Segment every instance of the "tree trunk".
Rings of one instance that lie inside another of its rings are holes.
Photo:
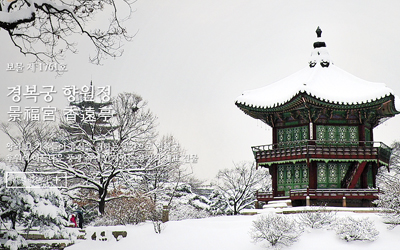
[[[104,215],[105,211],[105,202],[107,201],[105,201],[107,194],[107,193],[106,189],[101,188],[100,190],[99,188],[99,211],[101,215]]]
[[[16,219],[17,215],[16,213],[12,213],[10,217],[11,221],[11,229],[15,230],[16,228]]]
[[[101,215],[104,215],[105,211],[105,197],[101,197],[100,201],[99,202],[99,211]]]

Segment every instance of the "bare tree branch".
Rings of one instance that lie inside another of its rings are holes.
[[[69,1],[59,0],[15,0],[10,2],[9,0],[0,0],[0,27],[7,32],[14,46],[18,48],[20,53],[33,56],[37,62],[58,63],[63,59],[67,51],[77,53],[76,34],[83,34],[93,43],[96,53],[90,57],[90,61],[95,64],[100,64],[102,60],[108,57],[117,57],[122,55],[123,51],[122,47],[124,41],[130,41],[134,35],[129,35],[122,23],[131,16],[133,0],[101,0],[97,1],[81,0],[73,0]],[[109,20],[107,24],[101,21],[96,27],[93,22],[96,17],[104,19],[104,15],[109,15]],[[121,13],[120,9],[124,9],[124,14]]]

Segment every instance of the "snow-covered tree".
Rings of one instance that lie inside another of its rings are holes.
[[[359,219],[352,217],[348,216],[348,217],[338,219],[335,224],[335,230],[337,235],[342,239],[348,241],[346,242],[353,241],[373,241],[377,239],[379,233],[376,229],[373,222],[368,218],[359,218]]]
[[[319,229],[332,224],[335,221],[336,217],[336,213],[332,211],[327,210],[325,207],[308,207],[298,215],[299,222],[303,227],[307,227],[317,229]]]
[[[266,248],[272,248],[279,249],[283,247],[292,245],[300,236],[302,232],[297,223],[296,220],[292,219],[286,215],[278,215],[274,213],[259,216],[253,223],[250,233],[251,237],[254,242],[267,241]]]
[[[158,141],[154,143],[151,158],[157,159],[155,161],[158,166],[146,172],[142,177],[140,189],[152,197],[154,203],[158,205],[160,198],[168,191],[172,192],[168,201],[162,201],[170,204],[177,187],[181,181],[183,181],[184,177],[188,175],[183,167],[183,163],[182,160],[184,152],[180,145],[173,136],[169,135],[170,136],[164,136]],[[174,186],[173,190],[169,190]]]
[[[389,166],[390,166],[390,170],[392,173],[392,171],[396,173],[396,175],[400,175],[400,143],[399,141],[395,141],[391,146],[392,150]]]
[[[11,228],[15,229],[17,223],[28,227],[35,226],[41,226],[45,227],[54,225],[61,226],[65,224],[66,212],[65,214],[63,197],[57,188],[31,188],[31,181],[22,173],[15,175],[8,174],[6,173],[17,172],[17,169],[10,167],[3,163],[0,163],[0,183],[3,183],[0,187],[0,217],[4,220],[11,222]]]
[[[386,223],[390,224],[390,227],[394,227],[400,224],[400,142],[396,142],[392,144],[392,148],[393,148],[389,166],[390,172],[387,171],[386,168],[380,168],[379,173],[377,178],[378,182],[378,185],[382,191],[379,195],[379,199],[373,202],[378,206],[383,209],[383,215]]]
[[[391,228],[396,227],[394,226],[400,225],[400,180],[398,176],[394,175],[386,175],[384,178],[384,183],[381,183],[382,191],[379,195],[379,199],[374,202],[377,206],[383,209],[383,214],[385,222],[389,224]]]
[[[256,200],[255,194],[257,190],[268,189],[271,184],[269,175],[264,168],[256,170],[253,163],[247,162],[243,162],[239,163],[234,163],[234,169],[224,169],[219,171],[214,184],[216,188],[216,196],[220,196],[219,203],[222,206],[226,206],[228,211],[230,211],[235,215],[239,213],[243,209],[252,205]]]
[[[77,0],[71,0],[67,1],[61,0],[0,0],[0,26],[1,30],[9,35],[12,44],[18,48],[19,52],[25,55],[32,55],[38,62],[57,62],[64,57],[67,51],[77,53],[77,42],[80,34],[84,34],[94,46],[96,53],[90,57],[91,62],[99,64],[101,60],[108,56],[115,57],[122,54],[122,41],[131,39],[126,30],[122,25],[123,21],[131,16],[133,0],[112,0],[108,1],[102,0],[97,1]],[[93,20],[104,20],[95,23]]]
[[[5,225],[7,233],[2,237],[5,240],[4,247],[10,249],[17,249],[26,246],[26,242],[15,230],[17,225],[22,226],[26,229],[26,233],[29,234],[29,230],[33,227],[38,227],[40,232],[50,238],[56,235],[65,237],[71,235],[64,228],[67,222],[66,220],[67,216],[65,212],[63,197],[57,188],[32,188],[32,184],[24,173],[12,174],[12,172],[18,172],[17,168],[10,167],[1,162],[0,164],[0,191],[0,217],[1,221],[0,228]]]
[[[180,154],[180,147],[172,137],[165,137],[158,142],[156,140],[156,118],[147,107],[147,103],[138,95],[131,93],[121,93],[110,102],[98,102],[81,100],[70,104],[76,115],[76,119],[68,119],[68,116],[63,118],[61,126],[62,132],[57,138],[60,150],[46,153],[50,155],[61,156],[61,158],[53,157],[49,158],[47,164],[57,170],[67,173],[69,180],[68,193],[74,200],[85,199],[97,203],[99,212],[104,215],[106,202],[124,197],[131,197],[127,193],[117,197],[109,196],[109,190],[119,186],[134,189],[139,189],[145,180],[156,181],[154,189],[159,187],[159,176],[163,178],[179,165],[181,161]]]

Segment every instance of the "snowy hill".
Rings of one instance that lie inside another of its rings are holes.
[[[245,215],[237,216],[223,216],[200,219],[193,219],[178,221],[170,221],[166,223],[165,228],[161,234],[154,233],[152,222],[147,222],[136,226],[116,227],[104,227],[100,229],[109,230],[126,230],[128,233],[127,237],[118,241],[98,242],[100,241],[85,240],[79,241],[74,245],[65,249],[72,250],[77,250],[98,249],[96,250],[115,249],[122,250],[129,249],[152,250],[210,250],[216,249],[221,250],[227,249],[232,250],[258,250],[265,249],[263,242],[253,244],[249,233],[253,221],[263,214],[259,214],[254,216]],[[339,239],[334,230],[320,229],[306,229],[301,236],[300,239],[291,246],[283,249],[294,250],[311,249],[337,250],[335,249],[348,250],[370,250],[379,248],[384,249],[397,249],[400,244],[400,227],[389,230],[377,213],[365,213],[369,211],[361,210],[356,213],[355,212],[343,211],[337,213],[337,217],[341,217],[350,216],[354,218],[368,218],[373,221],[376,228],[379,232],[378,240],[371,242],[348,242]],[[285,210],[281,209],[264,209],[259,211],[262,213],[281,212]],[[298,216],[295,214],[288,214],[284,216]],[[94,230],[94,228],[88,228],[88,230]]]

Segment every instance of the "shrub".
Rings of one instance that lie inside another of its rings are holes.
[[[106,207],[104,216],[96,220],[94,223],[95,226],[106,225],[104,226],[113,225],[118,225],[137,224],[146,220],[150,218],[155,208],[154,202],[147,196],[141,194],[137,194],[131,197],[123,197],[115,199],[109,202]]]
[[[298,215],[299,221],[299,222],[302,226],[317,229],[319,229],[332,224],[334,222],[336,217],[336,213],[328,210],[324,207],[317,207],[315,208],[308,208],[304,211]]]
[[[367,218],[362,218],[358,219],[350,217],[345,217],[337,220],[335,227],[336,234],[342,239],[348,241],[346,242],[353,241],[373,241],[377,239],[379,233],[376,229],[372,221]]]
[[[301,234],[301,230],[300,230],[296,221],[284,215],[268,214],[269,215],[260,216],[257,220],[253,221],[253,226],[250,233],[251,237],[254,242],[267,241],[266,248],[274,248],[279,249],[285,246],[289,246],[296,242]]]

